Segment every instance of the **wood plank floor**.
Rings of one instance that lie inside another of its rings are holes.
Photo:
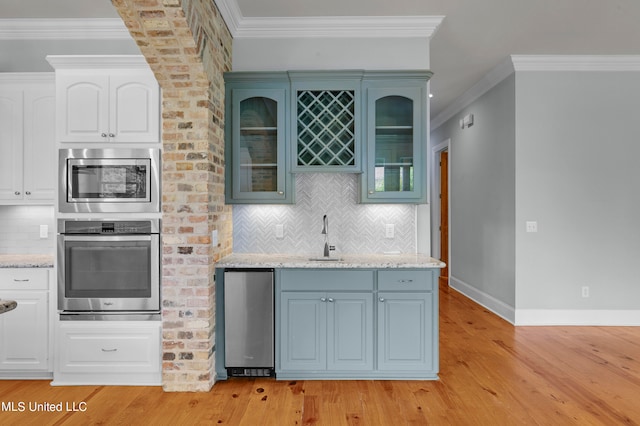
[[[475,425],[640,425],[640,327],[514,327],[454,291],[440,290],[441,373],[439,381],[277,381],[270,379],[234,379],[216,384],[209,393],[166,393],[157,387],[51,387],[47,381],[0,381],[0,425],[232,425]],[[86,411],[31,412],[28,405],[36,402],[63,403]],[[22,401],[26,405],[23,412],[7,411],[9,402],[17,409]]]

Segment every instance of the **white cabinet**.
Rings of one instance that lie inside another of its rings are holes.
[[[86,385],[161,385],[161,321],[60,321],[57,326],[54,377],[53,385],[81,384]]]
[[[43,377],[50,373],[50,351],[49,290],[48,269],[17,268],[0,270],[0,299],[8,299],[17,301],[17,306],[14,310],[0,314],[0,376],[20,377],[39,373]]]
[[[50,56],[46,57],[56,70],[57,134],[57,138],[60,143],[160,143],[160,91],[156,79],[142,56]]]
[[[53,73],[9,73],[0,75],[0,204],[31,203],[52,204],[54,199],[56,174],[55,135],[55,90]]]

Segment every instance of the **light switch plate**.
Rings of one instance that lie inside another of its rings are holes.
[[[395,236],[395,228],[394,224],[386,224],[385,227],[385,238],[389,239],[393,239]]]
[[[282,224],[276,224],[275,227],[275,235],[277,239],[283,239],[284,237],[284,225]]]
[[[217,245],[218,247],[218,231],[216,230],[212,230],[211,234],[211,238],[212,246],[216,247]]]

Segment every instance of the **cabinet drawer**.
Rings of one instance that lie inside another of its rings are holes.
[[[48,279],[49,269],[45,268],[9,268],[5,269],[0,269],[0,290],[48,290]]]
[[[433,271],[429,270],[399,270],[390,270],[378,271],[378,290],[401,291],[405,290],[410,291],[433,291]]]
[[[160,368],[161,349],[160,336],[160,323],[156,322],[143,325],[120,324],[113,326],[97,322],[86,325],[60,325],[59,342],[59,371],[71,373],[136,373],[157,372]]]
[[[282,291],[292,290],[299,291],[373,291],[373,271],[367,270],[341,269],[328,270],[306,269],[284,269],[281,273],[280,278]]]

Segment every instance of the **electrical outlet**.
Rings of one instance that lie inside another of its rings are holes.
[[[276,224],[275,227],[275,237],[278,239],[284,239],[284,225],[282,224]]]
[[[526,224],[526,232],[530,233],[534,233],[538,232],[538,228],[537,223],[536,221],[527,221]]]
[[[587,286],[583,286],[581,289],[581,293],[583,298],[588,298],[589,296],[589,287]]]
[[[218,231],[216,230],[212,230],[211,235],[211,240],[212,246],[217,247],[219,242],[218,241]]]
[[[39,235],[41,239],[45,239],[48,238],[48,225],[44,224],[46,225],[40,225],[40,233]]]
[[[385,227],[385,238],[389,239],[393,239],[395,236],[395,228],[394,224],[386,224]]]

